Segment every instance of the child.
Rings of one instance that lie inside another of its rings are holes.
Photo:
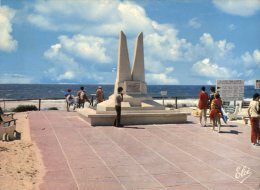
[[[220,130],[221,124],[220,125],[221,112],[220,110],[222,105],[222,101],[221,101],[219,93],[215,93],[214,98],[211,104],[210,117],[210,118],[213,122],[212,127],[213,132],[215,129],[215,125],[218,125],[218,131],[220,134]]]

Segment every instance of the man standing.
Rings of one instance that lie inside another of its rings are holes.
[[[199,120],[200,118],[200,125],[203,126],[202,123],[202,116],[204,116],[204,127],[206,126],[207,118],[206,113],[207,115],[208,103],[209,97],[207,93],[205,91],[205,87],[203,86],[202,85],[201,90],[199,94],[199,99],[198,108],[200,109],[200,113],[199,118],[200,116]]]
[[[122,94],[123,89],[122,87],[118,87],[117,91],[118,93],[115,97],[115,108],[117,115],[114,121],[114,126],[119,127],[123,127],[123,125],[121,125],[121,103],[123,100],[123,92]]]

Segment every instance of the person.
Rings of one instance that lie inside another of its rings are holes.
[[[250,119],[251,127],[251,141],[252,145],[257,146],[259,146],[260,134],[259,126],[260,116],[260,107],[259,99],[260,95],[257,93],[256,92],[253,96],[253,100],[250,103],[248,110],[248,114]]]
[[[200,122],[199,120],[201,127],[202,125],[202,115],[204,118],[204,127],[205,127],[207,122],[207,118],[206,113],[207,115],[208,102],[209,98],[207,92],[205,92],[205,87],[203,86],[202,85],[201,90],[199,94],[199,98],[198,107],[200,110],[199,118]]]
[[[122,87],[118,87],[117,91],[118,93],[119,94],[115,95],[115,106],[116,114],[117,114],[115,119],[114,122],[114,126],[119,127],[123,127],[123,125],[121,125],[121,103],[123,100],[123,89]]]
[[[215,126],[218,125],[218,132],[220,132],[221,122],[220,124],[221,112],[220,110],[222,105],[222,101],[221,101],[219,93],[215,93],[214,98],[211,103],[210,118],[212,121],[212,128],[213,132],[215,130]]]
[[[103,86],[99,86],[96,91],[96,104],[100,103],[104,101],[104,93],[102,87]]]
[[[78,102],[78,106],[76,107],[80,108],[84,108],[84,105],[86,101],[90,103],[90,101],[87,96],[86,91],[85,92],[83,85],[81,88],[80,86],[80,90],[77,92]]]
[[[73,110],[75,110],[74,97],[72,94],[72,90],[71,89],[67,89],[67,92],[65,94],[66,106],[68,113],[69,111],[69,109],[71,105],[74,105]]]
[[[215,87],[213,86],[211,86],[210,89],[209,104],[209,110],[211,110],[211,104],[214,98],[215,91]],[[221,105],[220,111],[222,116],[222,118],[224,122],[225,123],[227,124],[228,117],[226,113],[225,112],[225,111]],[[213,122],[210,118],[210,122],[212,123]],[[220,124],[221,126],[221,122],[220,120]],[[220,98],[221,100],[221,97]]]
[[[213,86],[211,86],[210,89],[209,102],[209,109],[211,109],[211,103],[214,98],[215,91],[215,87]]]

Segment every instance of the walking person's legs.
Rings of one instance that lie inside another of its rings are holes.
[[[199,116],[199,123],[202,127],[202,121],[203,109],[200,109]]]
[[[212,129],[214,132],[215,128],[216,122],[216,119],[215,116],[212,120]]]
[[[204,122],[204,127],[206,127],[207,119],[207,109],[203,109],[204,120],[205,124]]]
[[[220,117],[217,118],[218,129],[218,133],[220,133],[221,123],[220,121]]]
[[[257,130],[258,125],[257,127],[257,122],[260,122],[256,119],[258,118],[252,118],[254,117],[250,118],[251,126],[251,143],[255,145],[257,144],[258,132],[258,128]]]

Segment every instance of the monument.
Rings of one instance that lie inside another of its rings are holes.
[[[145,81],[144,56],[143,39],[143,33],[141,33],[137,36],[133,62],[131,71],[127,45],[126,35],[121,31],[119,37],[118,61],[117,70],[117,75],[114,88],[114,94],[111,95],[108,100],[98,104],[96,110],[86,108],[77,112],[83,116],[83,117],[88,119],[93,126],[98,125],[112,125],[115,118],[115,106],[114,97],[117,93],[117,89],[119,86],[123,87],[124,99],[121,105],[122,111],[121,118],[122,124],[126,125],[131,124],[154,124],[173,123],[177,123],[186,122],[188,113],[179,112],[178,110],[165,110],[165,107],[158,103],[153,100],[147,93],[147,85]]]

